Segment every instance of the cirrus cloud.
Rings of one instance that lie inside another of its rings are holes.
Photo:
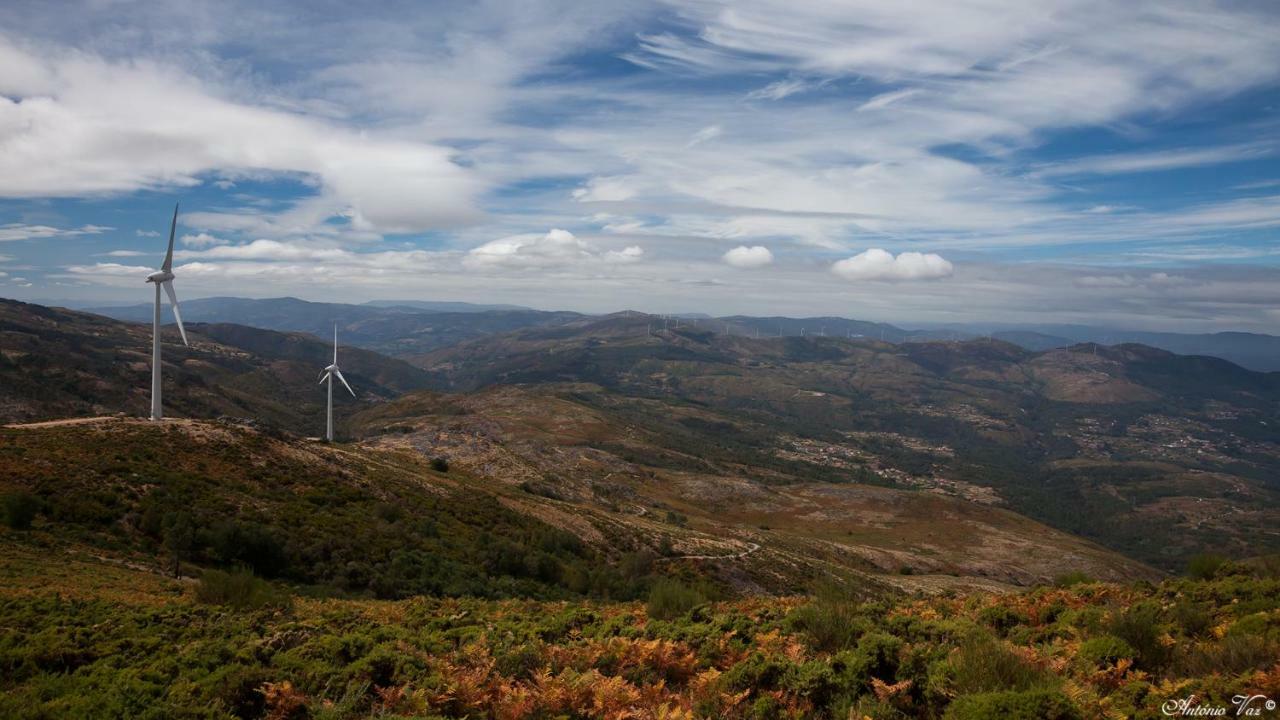
[[[831,268],[832,272],[843,278],[851,280],[883,280],[900,281],[937,279],[951,276],[954,269],[952,263],[935,253],[903,252],[896,256],[886,250],[878,248],[871,248],[852,257],[835,262]]]

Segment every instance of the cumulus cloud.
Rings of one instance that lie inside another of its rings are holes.
[[[137,257],[149,254],[144,252],[135,250],[113,250],[103,254],[109,257]]]
[[[904,252],[895,257],[892,253],[879,248],[873,248],[846,259],[838,261],[832,265],[831,270],[840,277],[851,280],[883,280],[900,281],[936,279],[950,276],[953,272],[953,264],[935,253]]]
[[[476,268],[524,268],[565,266],[577,263],[597,261],[629,263],[639,261],[645,252],[638,246],[630,246],[618,251],[602,251],[591,242],[563,229],[553,229],[545,234],[525,234],[511,236],[486,243],[470,250],[464,258],[464,264]]]
[[[722,259],[726,264],[739,268],[750,269],[763,267],[772,263],[774,259],[772,252],[765,246],[737,246],[723,254]]]
[[[642,259],[644,255],[644,250],[639,246],[628,246],[619,251],[610,251],[605,254],[605,259],[615,262],[625,263],[636,262]]]

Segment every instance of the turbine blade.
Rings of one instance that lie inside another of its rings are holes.
[[[355,398],[356,395],[339,370],[334,370],[335,374],[342,383]]]
[[[323,384],[328,376],[328,371],[322,371],[319,376],[319,384]]]
[[[334,328],[334,337],[333,360],[333,364],[337,365],[337,351],[338,347],[337,338],[337,326],[335,321]]]
[[[174,288],[171,280],[162,283],[165,291],[170,301],[175,319],[179,328],[184,345],[189,345],[181,317],[180,316],[179,307]]]
[[[176,221],[178,214],[178,205],[176,202],[171,225],[171,229],[167,251],[162,267],[163,271],[167,272],[171,271],[174,242],[176,231]]]

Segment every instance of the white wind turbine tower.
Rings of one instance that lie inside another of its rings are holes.
[[[181,319],[177,300],[173,285],[174,275],[171,271],[178,205],[175,204],[168,247],[161,269],[148,275],[146,282],[155,284],[155,297],[153,319],[153,344],[151,408],[151,420],[156,421],[162,419],[161,342],[160,338],[161,326],[161,287],[167,295],[184,344],[189,345]]]
[[[328,380],[327,403],[327,415],[326,440],[332,442],[334,437],[333,426],[333,379],[335,375],[355,398],[354,392],[341,373],[337,361],[337,327],[335,322],[334,329],[334,350],[333,363],[322,371],[319,381],[321,385]]]

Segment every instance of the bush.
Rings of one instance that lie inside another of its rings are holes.
[[[706,601],[704,595],[696,589],[692,588],[677,580],[666,578],[660,578],[652,587],[648,597],[647,610],[650,617],[659,620],[671,620],[681,616]]]
[[[22,491],[8,494],[3,497],[3,511],[6,524],[11,528],[17,530],[29,530],[40,508],[39,499],[30,493]]]
[[[204,572],[196,588],[196,601],[203,603],[229,606],[237,610],[249,610],[267,608],[289,609],[292,604],[291,596],[275,587],[268,582],[258,578],[248,569],[240,569],[230,572],[211,570]]]
[[[1026,692],[992,692],[959,697],[950,706],[944,717],[950,720],[986,720],[999,717],[1003,720],[1076,720],[1082,716],[1066,696],[1057,691],[1037,690]]]
[[[1174,606],[1171,611],[1171,615],[1175,623],[1180,626],[1187,637],[1195,638],[1205,636],[1214,625],[1214,618],[1207,605],[1199,603],[1181,602]]]
[[[1025,623],[1027,619],[1013,610],[1003,605],[997,604],[988,607],[979,612],[977,617],[980,622],[989,626],[1002,636],[1006,635],[1013,627]]]
[[[950,662],[950,684],[956,693],[965,694],[998,691],[1026,691],[1043,684],[1046,680],[1045,674],[1039,669],[1028,663],[1000,642],[986,634],[969,638],[961,645]]]
[[[445,473],[449,472],[449,463],[446,457],[436,457],[432,459],[430,464],[432,469],[438,472]]]
[[[1110,635],[1105,635],[1089,639],[1082,644],[1076,656],[1093,667],[1104,667],[1114,665],[1121,659],[1133,659],[1136,654],[1133,648],[1123,639]]]
[[[1052,583],[1057,587],[1062,588],[1066,588],[1081,584],[1089,584],[1095,580],[1085,573],[1080,571],[1073,571],[1057,576]]]
[[[790,625],[808,636],[811,646],[820,651],[833,652],[853,646],[861,635],[868,629],[869,623],[861,616],[859,599],[845,587],[830,582],[817,587],[812,601],[794,611],[789,618]]]
[[[1193,556],[1188,562],[1186,572],[1189,577],[1199,580],[1212,580],[1227,561],[1224,557],[1214,554],[1206,553]]]
[[[1160,627],[1158,606],[1149,602],[1134,605],[1113,618],[1108,625],[1109,632],[1129,645],[1135,653],[1135,665],[1145,670],[1157,670],[1165,665],[1170,656],[1170,650],[1161,640],[1163,633]]]

